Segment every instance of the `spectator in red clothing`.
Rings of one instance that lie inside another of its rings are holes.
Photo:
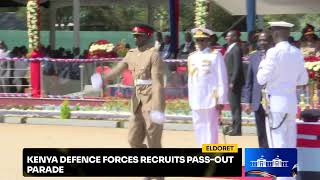
[[[123,97],[127,98],[131,97],[132,93],[132,87],[130,87],[134,85],[132,74],[130,70],[127,69],[123,71],[121,77],[121,81],[122,85],[125,85],[125,87],[120,88],[120,91],[123,96]]]
[[[131,86],[133,85],[133,81],[132,74],[130,70],[127,69],[123,71],[122,76],[122,84],[127,86]]]

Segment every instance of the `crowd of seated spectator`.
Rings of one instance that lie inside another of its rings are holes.
[[[2,93],[15,92],[19,93],[23,93],[26,88],[27,88],[28,82],[26,75],[27,75],[29,66],[28,62],[20,61],[0,61],[0,74],[1,78],[0,85],[0,92]],[[22,58],[27,56],[28,51],[26,47],[25,46],[15,47],[10,51],[11,50],[8,50],[7,46],[4,41],[0,41],[0,58]],[[16,85],[18,86],[13,86]]]
[[[0,76],[9,78],[0,78],[0,85],[20,85],[16,87],[12,86],[0,86],[0,92],[24,92],[25,88],[23,85],[28,85],[28,80],[27,75],[29,66],[28,62],[20,61],[0,61]],[[170,59],[187,59],[188,55],[196,50],[196,46],[189,31],[184,34],[184,41],[176,52],[171,46],[171,39],[170,35],[165,35],[163,39],[162,32],[157,32],[155,35],[155,46],[159,51],[160,55],[163,60]],[[176,97],[187,96],[186,88],[187,82],[187,62],[180,62],[178,63],[167,63],[166,80],[165,84],[168,90],[166,90],[168,96],[172,96]],[[306,56],[320,56],[320,41],[318,37],[315,33],[315,28],[311,25],[307,24],[307,26],[303,29],[301,38],[297,40],[291,36],[288,40],[291,44],[301,49],[302,53]],[[44,61],[43,74],[49,76],[56,76],[62,79],[80,80],[80,63],[54,62]],[[85,59],[89,58],[89,51],[86,49],[81,53],[79,48],[70,49],[66,49],[62,47],[52,50],[50,46],[45,47],[41,45],[41,51],[44,57],[67,59],[71,59],[75,58],[80,59]],[[8,57],[15,58],[20,58],[27,57],[28,52],[27,47],[23,46],[18,47],[14,47],[10,51],[4,41],[0,41],[0,58]],[[248,55],[257,49],[256,45],[257,41],[257,36],[260,30],[249,32],[247,41],[243,41],[239,42],[242,48],[245,60]],[[218,50],[223,56],[226,50],[226,44],[219,44],[218,42],[220,37],[215,34],[210,37],[211,40],[210,45],[213,50]],[[127,86],[132,85],[132,78],[130,72],[124,72],[122,76],[118,79],[118,83]],[[90,68],[93,69],[90,73],[92,73],[98,69],[90,64]],[[130,90],[125,90],[123,94],[131,94]],[[183,88],[183,90],[179,90],[179,88]],[[13,70],[15,69],[22,69],[20,70]],[[12,77],[19,77],[17,78],[10,78]]]

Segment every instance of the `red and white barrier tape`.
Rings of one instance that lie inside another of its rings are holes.
[[[97,97],[85,96],[86,97],[71,95],[48,95],[41,97],[43,98],[58,99],[96,99],[100,100],[102,99],[101,97]]]
[[[99,62],[118,62],[122,60],[124,58],[102,58],[84,59],[70,59],[54,58],[50,58],[47,57],[43,58],[0,58],[0,61],[23,61],[27,62],[32,61],[59,62],[77,62],[82,63]],[[187,62],[187,59],[165,59],[167,60],[162,60],[165,62]],[[320,57],[315,57],[311,56],[313,57],[305,57],[305,61],[320,61]],[[245,56],[241,58],[244,60],[242,61],[247,61],[249,57]]]
[[[101,99],[101,97],[88,97],[90,96],[83,97],[79,96],[65,95],[46,95],[48,96],[43,96],[42,98],[59,99]],[[31,97],[31,94],[29,93],[0,93],[0,97]]]
[[[31,94],[27,93],[0,93],[0,97],[31,97]]]
[[[58,59],[52,58],[0,58],[0,61],[22,61],[26,62],[35,61],[54,62],[66,62],[75,63],[73,62],[84,63],[101,62],[118,62],[122,60],[122,58],[105,58],[87,59],[68,59],[56,58]],[[185,59],[166,59],[165,62],[187,62],[187,60]]]

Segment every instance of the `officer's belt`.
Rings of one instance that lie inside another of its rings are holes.
[[[138,79],[134,80],[134,84],[137,86],[138,85],[151,85],[152,84],[152,80],[151,79],[147,80]]]

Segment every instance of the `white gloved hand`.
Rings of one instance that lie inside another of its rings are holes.
[[[92,75],[91,78],[91,83],[93,88],[97,90],[100,90],[102,87],[103,81],[101,75],[98,73],[96,73]]]
[[[165,121],[165,114],[163,112],[155,111],[151,111],[150,114],[151,121],[158,124],[163,124]]]

